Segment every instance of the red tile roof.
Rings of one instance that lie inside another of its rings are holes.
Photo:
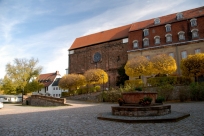
[[[38,80],[39,82],[44,84],[45,87],[49,86],[51,83],[52,85],[52,83],[56,77],[58,74],[59,76],[59,72],[57,71],[53,73],[40,74]]]
[[[179,12],[183,14],[183,18],[179,20],[181,20],[190,19],[195,17],[204,15],[204,6],[202,7],[201,7],[185,11],[181,12]],[[154,19],[147,20],[139,22],[133,23],[131,26],[130,31],[136,31],[134,30],[144,29],[152,26],[156,26],[154,25],[154,21],[155,17]],[[176,17],[177,13],[173,13],[175,14],[166,15],[166,16],[159,17],[160,21],[160,24],[165,24],[177,21]]]
[[[128,37],[128,35],[129,31],[133,31],[150,27],[154,26],[154,19],[151,19],[139,22],[138,22],[124,26],[108,30],[81,37],[75,39],[74,43],[71,46],[69,50],[75,49],[83,47],[109,41],[123,38]],[[204,6],[197,8],[181,12],[182,14],[183,12],[183,18],[182,20],[194,18],[195,17],[204,15]],[[170,23],[176,21],[176,13],[173,14],[168,15],[160,17],[159,16],[160,22],[160,24],[165,24]]]
[[[96,44],[109,41],[115,40],[123,38],[128,37],[128,33],[131,26],[130,24],[128,25],[112,29],[105,31],[101,31],[103,32],[96,33],[89,35],[81,37],[75,39],[74,43],[72,45],[69,50],[75,49],[77,48],[84,47],[90,45]]]

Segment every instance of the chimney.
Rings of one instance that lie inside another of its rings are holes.
[[[56,75],[59,75],[59,71],[56,71]]]

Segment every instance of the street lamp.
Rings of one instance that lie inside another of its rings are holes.
[[[104,102],[103,94],[104,92],[104,74],[102,74],[103,81],[103,85],[102,96],[102,102]]]

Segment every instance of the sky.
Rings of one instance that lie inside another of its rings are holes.
[[[158,17],[199,7],[204,6],[204,0],[130,0],[0,0],[0,78],[3,78],[6,73],[5,70],[7,63],[13,64],[13,60],[16,58],[22,59],[24,58],[29,59],[34,58],[39,60],[38,66],[42,66],[43,68],[42,73],[52,73],[58,70],[62,76],[66,73],[65,69],[68,68],[68,50],[76,38],[86,35],[106,30],[136,22]]]

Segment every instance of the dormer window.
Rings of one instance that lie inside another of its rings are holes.
[[[193,29],[191,30],[192,34],[192,38],[197,38],[198,36],[198,29]]]
[[[170,32],[171,30],[171,26],[172,25],[169,24],[165,25],[166,29],[166,32]]]
[[[144,36],[148,36],[149,34],[149,30],[148,29],[144,29],[143,32],[144,32]]]
[[[179,41],[184,40],[185,40],[185,34],[184,36],[185,32],[181,31],[179,33],[178,31]]]
[[[172,42],[172,35],[171,34],[167,34],[165,35],[166,39],[167,44],[168,42]]]
[[[183,18],[183,14],[181,13],[177,13],[176,18],[177,16],[177,20],[179,20]]]
[[[144,38],[143,41],[143,45],[145,46],[149,46],[149,39],[148,38]]]
[[[160,24],[160,19],[159,18],[155,18],[154,21],[154,23],[155,25]]]
[[[155,41],[155,44],[160,44],[160,36],[156,36],[154,37]]]
[[[139,41],[135,40],[133,42],[133,48],[138,48],[138,42]]]
[[[190,20],[191,24],[191,27],[197,26],[197,19],[194,18]]]

